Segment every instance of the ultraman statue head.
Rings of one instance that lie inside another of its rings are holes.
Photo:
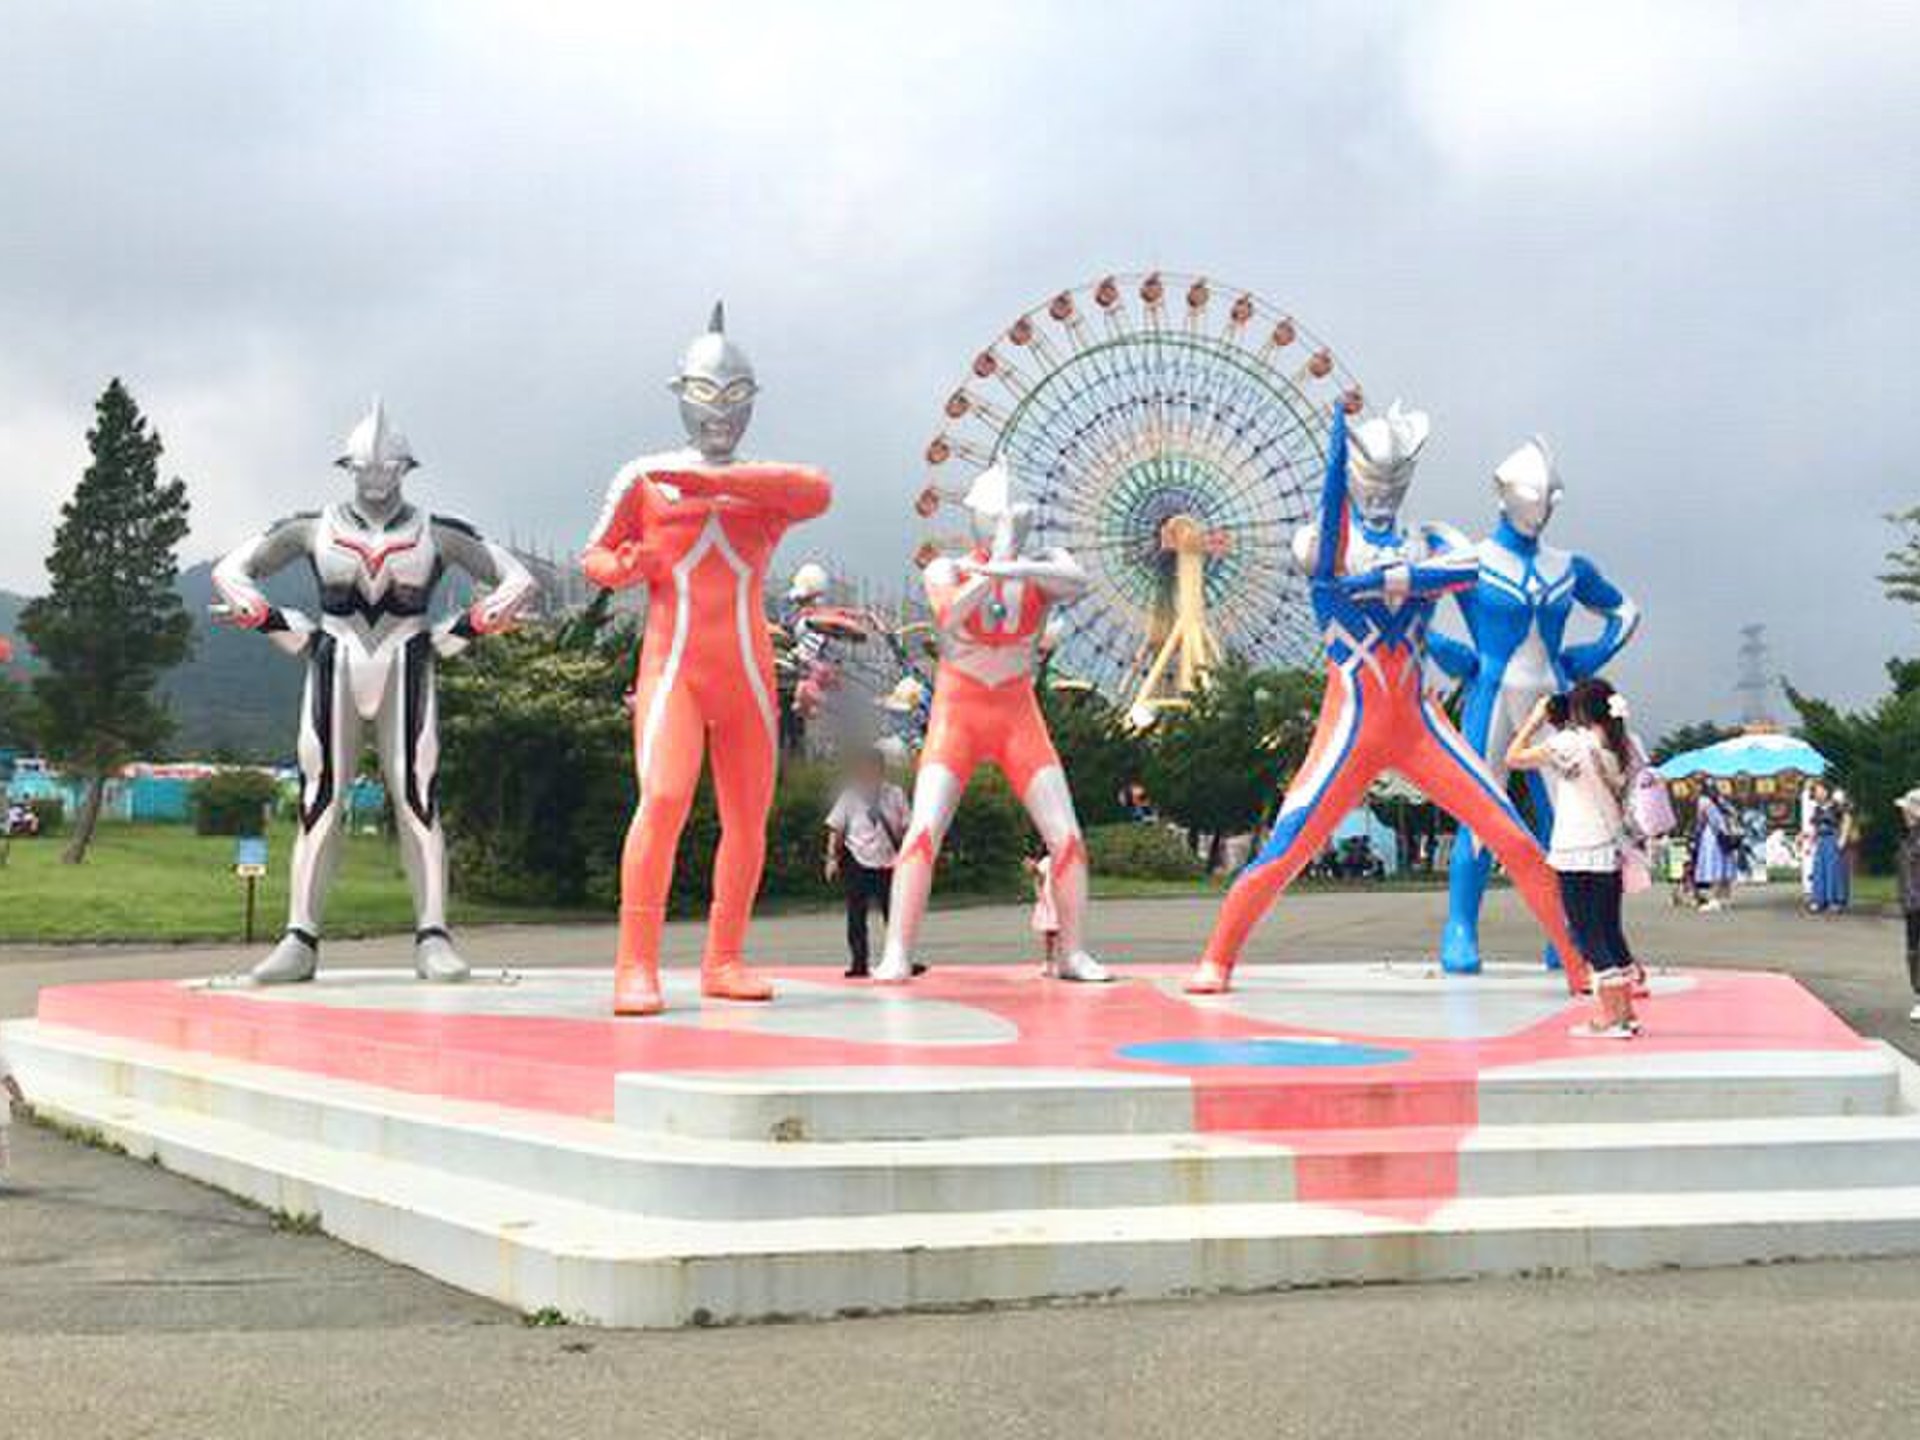
[[[1544,531],[1564,493],[1550,450],[1542,438],[1535,436],[1503,460],[1493,473],[1494,488],[1501,508],[1508,522],[1523,536],[1535,539]]]
[[[715,302],[707,330],[689,343],[670,387],[679,399],[682,422],[692,443],[706,461],[717,464],[731,462],[752,416],[757,385],[752,365],[745,352],[724,333],[724,304]]]
[[[401,503],[401,484],[407,473],[418,466],[405,436],[390,424],[382,403],[377,397],[366,415],[351,431],[336,464],[349,472],[354,481],[356,507],[370,518],[380,519],[392,513]]]
[[[997,460],[974,479],[964,498],[976,544],[993,559],[1011,559],[1023,553],[1034,522],[1033,508],[1024,498],[1018,482],[1004,460]]]
[[[1414,470],[1430,431],[1430,418],[1423,412],[1405,410],[1397,399],[1384,415],[1376,415],[1356,425],[1349,432],[1348,474],[1351,505],[1370,529],[1391,528],[1412,480]]]

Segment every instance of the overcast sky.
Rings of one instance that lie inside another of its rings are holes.
[[[793,543],[892,576],[918,536],[909,506],[939,403],[982,343],[1038,298],[1113,269],[1202,271],[1286,306],[1332,343],[1378,401],[1400,394],[1435,414],[1435,434],[1409,512],[1485,528],[1490,465],[1533,429],[1555,442],[1570,491],[1553,538],[1591,553],[1645,602],[1649,619],[1620,676],[1660,722],[1733,713],[1736,627],[1766,621],[1778,666],[1807,688],[1857,701],[1877,694],[1883,657],[1915,646],[1915,617],[1879,598],[1885,510],[1920,502],[1913,401],[1920,390],[1920,9],[1895,4],[1189,3],[721,4],[33,4],[0,2],[0,588],[36,591],[60,502],[79,475],[91,402],[109,375],[122,374],[159,425],[196,506],[188,559],[209,557],[276,515],[332,495],[339,439],[377,389],[425,459],[416,495],[501,535],[576,548],[618,463],[679,438],[665,375],[719,294],[765,385],[752,449],[827,466],[839,486],[834,511]]]

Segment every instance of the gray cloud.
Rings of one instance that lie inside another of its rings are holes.
[[[34,589],[60,501],[77,475],[89,403],[108,374],[125,375],[161,426],[197,500],[196,557],[334,486],[325,461],[371,391],[382,391],[426,459],[421,495],[501,533],[572,547],[621,459],[675,435],[662,378],[713,295],[722,293],[767,382],[755,447],[829,465],[841,486],[835,513],[794,541],[879,576],[898,574],[917,533],[908,507],[938,404],[979,345],[1036,298],[1114,267],[1202,270],[1284,302],[1333,342],[1379,400],[1398,392],[1434,410],[1439,427],[1413,508],[1472,526],[1485,524],[1487,469],[1529,430],[1553,437],[1572,489],[1555,538],[1591,550],[1647,601],[1650,620],[1622,675],[1659,719],[1730,712],[1736,626],[1765,619],[1781,665],[1810,687],[1856,699],[1873,693],[1882,656],[1912,644],[1912,618],[1882,601],[1872,577],[1887,536],[1878,514],[1914,499],[1903,406],[1920,380],[1916,317],[1920,28],[1895,6],[1677,6],[1317,5],[970,4],[959,6],[328,5],[8,6],[0,88],[0,468],[7,477],[0,585]]]

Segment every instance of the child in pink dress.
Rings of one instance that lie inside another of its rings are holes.
[[[1030,921],[1032,930],[1042,938],[1041,976],[1045,978],[1057,976],[1060,933],[1060,922],[1053,888],[1051,855],[1043,852],[1037,856],[1029,856],[1024,863],[1032,879],[1035,897]]]

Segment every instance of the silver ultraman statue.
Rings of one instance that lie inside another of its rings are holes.
[[[353,477],[353,495],[321,511],[297,514],[277,522],[221,560],[213,573],[216,621],[264,632],[280,649],[305,657],[307,670],[297,738],[301,780],[299,828],[291,862],[289,919],[284,936],[249,975],[260,985],[310,980],[317,968],[322,913],[366,726],[371,724],[416,909],[415,967],[422,979],[454,982],[468,974],[447,930],[445,845],[436,796],[438,748],[435,662],[463,650],[473,637],[509,628],[537,588],[531,573],[504,549],[485,540],[465,522],[421,511],[402,497],[402,480],[418,463],[378,401],[353,430],[337,463]],[[301,560],[309,564],[318,583],[319,618],[273,606],[255,582]],[[449,564],[460,567],[485,589],[478,601],[457,615],[435,623],[428,616],[437,585]]]

